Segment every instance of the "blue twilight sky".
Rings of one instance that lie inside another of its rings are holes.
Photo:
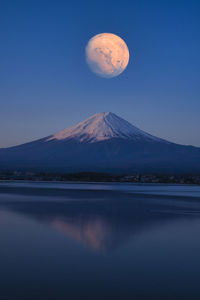
[[[97,112],[110,111],[115,113],[142,129],[150,133],[177,143],[200,145],[200,17],[200,0],[168,0],[146,0],[74,1],[2,0],[0,4],[0,147],[10,146],[46,136],[65,128],[71,126]],[[126,41],[130,52],[130,61],[128,67],[120,76],[110,79],[98,77],[90,71],[85,61],[85,47],[90,37],[103,32],[110,32],[118,35]]]

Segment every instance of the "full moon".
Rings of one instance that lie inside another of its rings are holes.
[[[91,70],[98,75],[107,78],[111,78],[117,76],[123,72],[127,66],[129,61],[129,51],[127,46],[123,39],[116,35],[111,33],[103,33],[96,35],[90,39],[86,47],[86,60]]]

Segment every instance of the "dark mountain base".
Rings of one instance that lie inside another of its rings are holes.
[[[200,148],[178,145],[173,143],[153,142],[144,142],[113,138],[109,140],[91,143],[80,143],[75,140],[59,141],[54,140],[46,142],[44,139],[15,147],[4,149],[0,149],[0,170],[9,170],[13,171],[17,170],[24,171],[61,172],[73,173],[76,172],[98,172],[122,174],[136,174],[140,173],[145,174],[149,173],[152,174],[200,174]]]

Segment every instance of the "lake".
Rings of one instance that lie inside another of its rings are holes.
[[[1,240],[0,255],[0,300],[36,300],[91,299],[95,300],[130,299],[154,300],[177,299],[200,299],[200,186],[149,184],[109,183],[7,182],[0,182],[0,236]]]

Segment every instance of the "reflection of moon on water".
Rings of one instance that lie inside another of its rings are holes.
[[[95,73],[105,78],[109,78],[117,76],[123,72],[127,66],[129,61],[129,51],[127,46],[125,42],[118,36],[114,34],[108,33],[103,33],[97,35],[90,39],[86,47],[86,60],[91,70]]]

